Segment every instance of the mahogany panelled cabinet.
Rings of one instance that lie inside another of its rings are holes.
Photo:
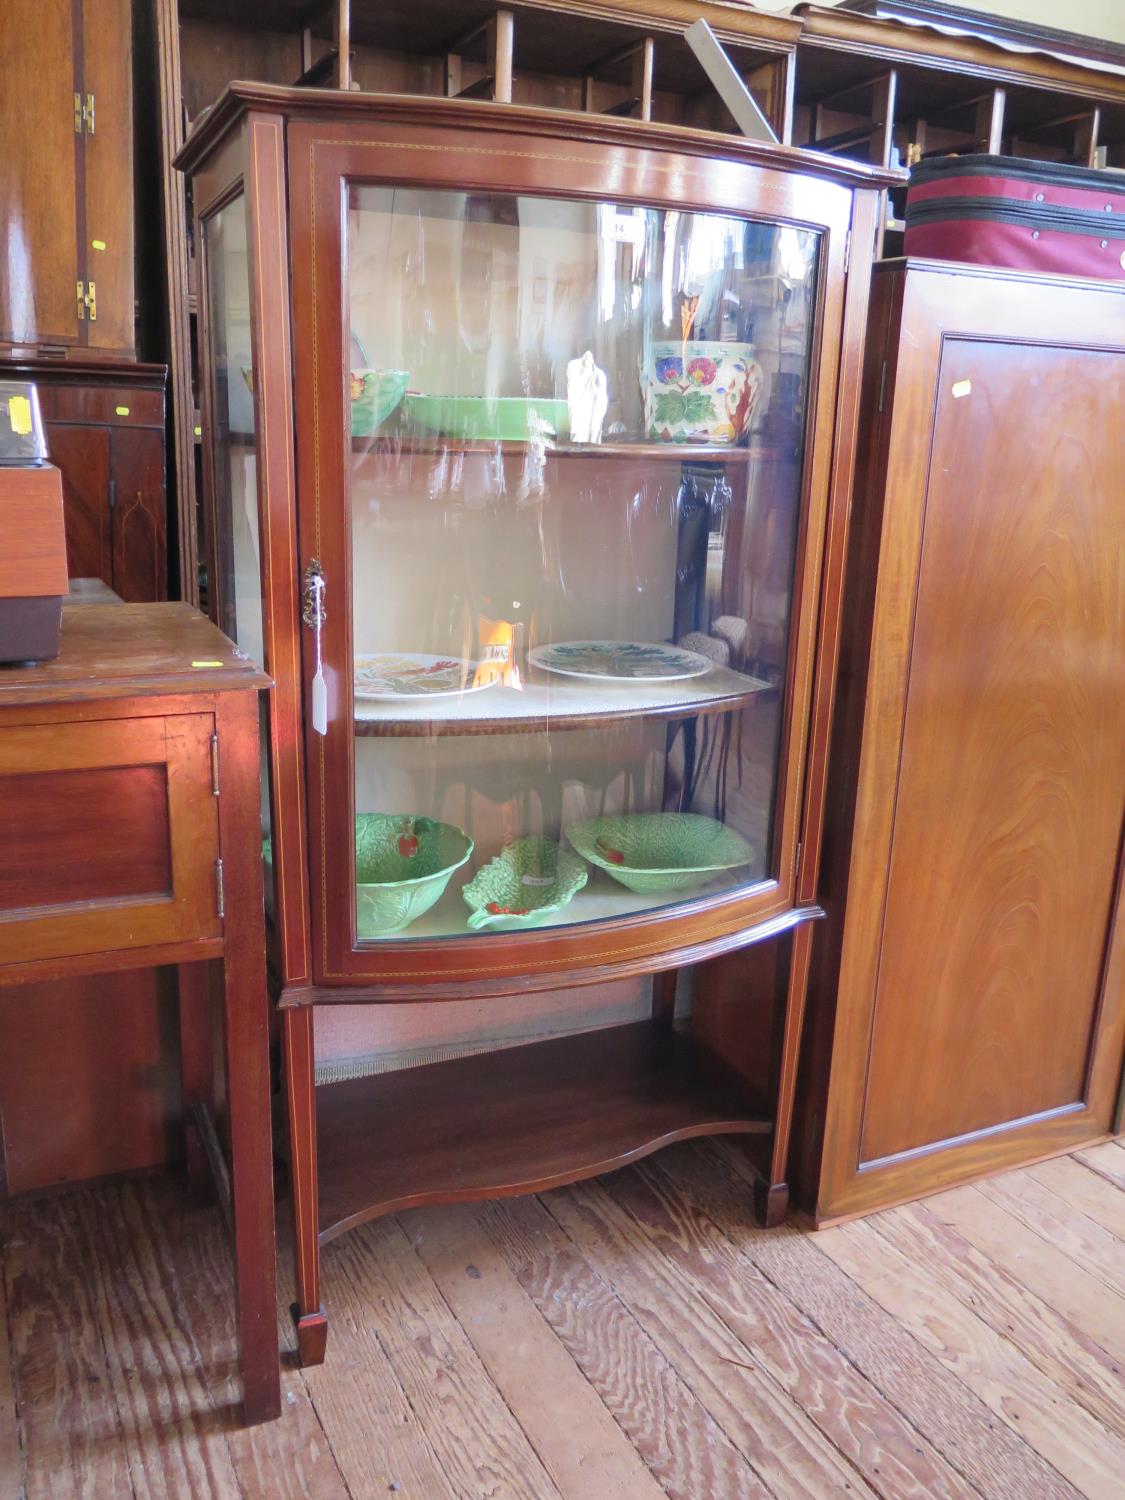
[[[324,1357],[318,1247],[353,1224],[408,1204],[513,1194],[607,1170],[687,1135],[740,1134],[764,1184],[761,1211],[784,1212],[788,1122],[816,896],[820,825],[849,494],[880,170],[677,127],[516,106],[234,84],[201,123],[178,160],[191,175],[200,253],[207,505],[216,618],[275,678],[269,733],[267,850],[272,890],[273,958],[283,1021],[298,1254],[298,1338],[306,1362]],[[510,996],[654,975],[644,1021],[314,1088],[313,1007]]]
[[[830,916],[817,938],[808,1032],[811,1087],[801,1186],[824,1223],[1103,1138],[1117,1128],[1125,1035],[1125,930],[1120,897],[1125,778],[1125,285],[916,261],[884,262],[875,274],[841,660],[840,712],[833,745],[822,896]]]

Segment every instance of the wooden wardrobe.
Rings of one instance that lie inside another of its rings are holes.
[[[1103,1138],[1117,1128],[1125,1025],[1125,924],[1120,897],[1125,759],[1125,285],[914,261],[888,261],[876,270],[863,397],[865,410],[846,598],[840,705],[830,776],[823,898],[831,923],[818,935],[807,1047],[802,1192],[823,1223]]]

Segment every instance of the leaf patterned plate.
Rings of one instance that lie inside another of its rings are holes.
[[[417,653],[378,653],[355,658],[355,698],[376,700],[446,696],[481,690],[492,685],[491,680],[474,684],[474,675],[480,663],[462,658]]]
[[[670,645],[615,641],[593,640],[557,643],[533,648],[529,653],[529,660],[535,666],[556,674],[618,681],[641,680],[657,682],[681,680],[701,676],[713,669],[714,663],[703,655]]]

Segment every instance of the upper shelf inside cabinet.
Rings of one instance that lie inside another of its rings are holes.
[[[355,732],[359,735],[412,735],[494,733],[589,727],[609,720],[689,718],[698,714],[732,712],[756,696],[777,693],[770,683],[718,665],[703,677],[683,681],[661,682],[632,681],[621,683],[532,675],[521,690],[499,686],[457,697],[394,701],[355,700]]]

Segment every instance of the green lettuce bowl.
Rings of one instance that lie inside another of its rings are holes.
[[[473,931],[489,927],[508,930],[530,927],[563,908],[588,881],[588,871],[582,860],[551,838],[529,837],[513,841],[477,873],[461,893],[472,911],[466,922]]]
[[[474,848],[472,839],[457,826],[415,815],[369,813],[356,816],[356,879],[357,933],[361,939],[398,933],[430,909],[443,894],[454,872],[468,861]]]
[[[755,851],[744,837],[717,820],[697,814],[655,813],[600,817],[579,822],[566,829],[566,838],[582,857],[637,894],[657,894],[682,891],[702,885],[724,871],[753,862]]]
[[[537,435],[557,442],[569,437],[569,408],[566,400],[549,398],[448,396],[408,394],[403,405],[403,420],[421,430],[458,440],[525,441]]]

